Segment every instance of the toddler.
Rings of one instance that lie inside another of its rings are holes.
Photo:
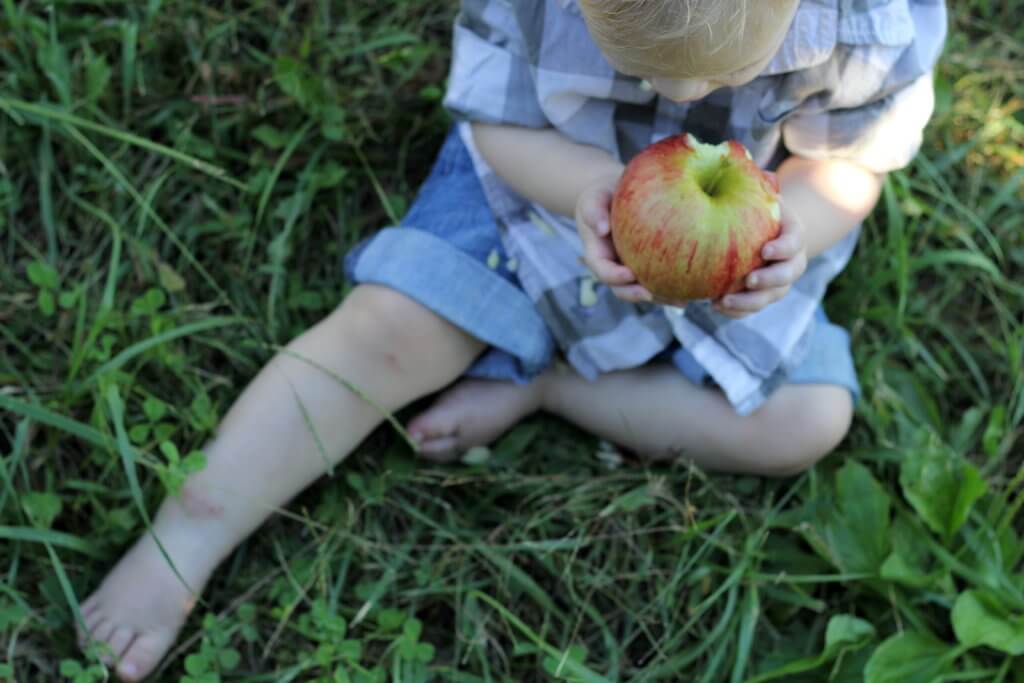
[[[401,225],[383,229],[346,255],[344,272],[357,285],[336,310],[275,356],[238,398],[205,448],[209,465],[159,508],[153,528],[184,581],[174,574],[151,535],[142,536],[83,604],[81,637],[107,643],[120,679],[135,681],[151,672],[173,643],[189,610],[216,566],[268,515],[324,473],[326,465],[292,390],[298,392],[329,460],[339,463],[382,421],[382,414],[444,389],[432,407],[406,425],[424,458],[446,462],[472,446],[488,444],[523,417],[543,409],[649,459],[686,458],[709,470],[785,476],[802,471],[833,450],[846,434],[859,390],[846,331],[828,321],[821,306],[826,287],[850,259],[861,223],[874,207],[885,173],[906,165],[916,153],[933,104],[931,73],[945,37],[946,17],[942,0],[464,0],[454,30],[452,64],[445,103],[457,119],[425,184]],[[684,130],[707,142],[737,139],[780,180],[783,231],[762,250],[767,263],[747,277],[745,290],[714,301],[655,301],[618,260],[608,231],[609,202],[626,162],[648,144]],[[357,386],[377,407],[350,391],[323,369]]]

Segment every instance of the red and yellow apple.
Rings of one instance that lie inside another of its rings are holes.
[[[659,299],[674,302],[714,298],[743,289],[746,276],[764,263],[760,253],[764,244],[776,238],[781,230],[778,182],[774,174],[759,169],[741,143],[732,140],[718,145],[702,144],[691,135],[681,134],[666,138],[644,149],[629,162],[613,195],[610,223],[613,242],[621,262],[632,270],[639,283]]]

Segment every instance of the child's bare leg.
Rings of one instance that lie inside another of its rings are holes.
[[[257,375],[225,416],[214,439],[205,448],[209,466],[186,482],[181,499],[165,499],[155,519],[154,530],[190,587],[198,594],[220,561],[268,516],[273,507],[280,506],[326,471],[324,459],[294,397],[298,393],[331,463],[338,463],[383,419],[379,412],[323,371],[287,355],[279,354]],[[365,285],[356,288],[332,314],[290,343],[287,348],[350,381],[389,412],[441,388],[460,375],[485,346],[405,296],[384,287]],[[151,536],[143,535],[83,605],[84,619],[93,638],[107,643],[118,659],[118,675],[125,680],[139,680],[152,670],[172,644],[195,599],[166,564]]]
[[[428,410],[414,419],[408,428],[425,433],[424,456],[446,461],[470,447],[489,443],[521,418],[539,409],[548,410],[599,436],[653,459],[687,457],[709,470],[781,476],[802,471],[835,448],[848,430],[853,410],[848,390],[835,385],[788,385],[779,389],[760,410],[746,417],[738,416],[719,390],[694,386],[672,366],[663,364],[603,376],[591,383],[571,371],[548,371],[530,385],[466,379],[444,393]]]
[[[549,372],[543,376],[544,408],[595,434],[652,459],[689,458],[707,470],[778,476],[786,476],[803,471],[833,450],[845,436],[852,418],[852,400],[848,391],[838,385],[791,384],[780,387],[756,413],[739,417],[719,390],[694,385],[669,364],[657,364],[634,370],[606,374],[591,383],[573,372]]]
[[[469,448],[490,444],[516,423],[540,409],[542,401],[542,383],[539,379],[525,386],[508,381],[502,381],[467,378],[446,391],[424,412],[414,418],[408,425],[409,432],[420,441],[421,456],[440,462],[451,461]]]

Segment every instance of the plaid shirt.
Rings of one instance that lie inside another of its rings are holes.
[[[828,284],[850,260],[860,230],[855,230],[809,263],[806,271],[782,300],[738,321],[718,314],[708,301],[692,302],[683,309],[621,301],[578,261],[583,249],[572,220],[552,213],[513,192],[484,162],[473,144],[468,121],[556,129],[573,141],[599,147],[625,163],[648,144],[685,130],[710,143],[735,138],[746,146],[759,166],[775,168],[789,153],[812,159],[837,158],[851,160],[880,173],[904,167],[916,154],[934,102],[931,73],[947,33],[944,0],[802,0],[781,48],[760,76],[744,86],[717,90],[696,103],[676,103],[653,92],[642,80],[615,72],[590,37],[574,0],[464,0],[455,24],[452,64],[444,104],[455,114],[520,282],[539,310],[567,361],[583,376],[592,379],[600,373],[641,366],[678,340],[700,363],[740,415],[755,411],[805,357],[815,313]]]

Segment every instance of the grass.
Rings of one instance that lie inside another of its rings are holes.
[[[433,467],[414,462],[400,434],[384,426],[338,469],[278,513],[222,566],[155,680],[180,681],[889,681],[1024,681],[1024,541],[1020,540],[1024,449],[1024,118],[1024,2],[953,2],[954,27],[939,74],[937,112],[918,161],[891,177],[852,263],[830,291],[829,314],[850,329],[864,392],[854,427],[838,452],[806,475],[783,481],[708,475],[683,465],[609,467],[596,440],[550,417],[534,417],[505,436],[482,464]],[[337,262],[356,240],[402,215],[449,125],[439,106],[453,4],[435,0],[311,3],[54,3],[0,0],[0,667],[0,679],[101,681],[102,667],[76,650],[72,625],[77,605],[136,535],[161,497],[203,461],[197,452],[230,404],[275,349],[329,312],[348,289]]]

